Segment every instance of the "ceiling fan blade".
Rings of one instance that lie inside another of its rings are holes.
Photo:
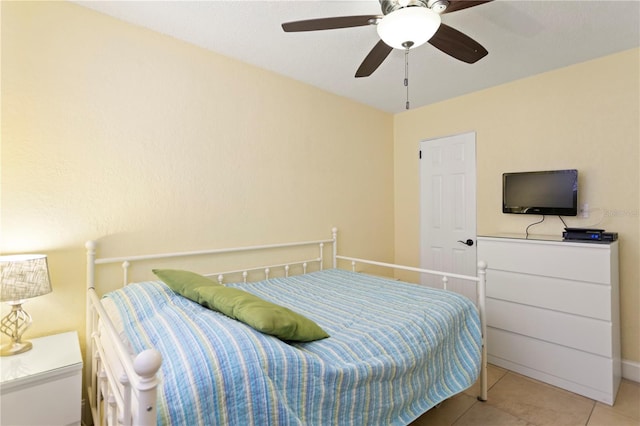
[[[355,77],[357,78],[370,76],[382,63],[387,57],[391,52],[393,48],[380,40],[373,48],[365,58],[356,72]]]
[[[477,1],[459,0],[449,0],[449,4],[443,13],[443,14],[450,13],[472,7],[487,3],[494,0]]]
[[[476,62],[488,54],[488,51],[481,45],[470,37],[451,27],[445,24],[441,24],[434,36],[429,41],[429,43],[443,52],[461,61],[471,64]]]
[[[369,25],[376,22],[379,16],[375,15],[361,15],[357,16],[350,16],[336,17],[313,19],[283,23],[282,27],[285,32],[297,32],[323,30],[345,28]]]

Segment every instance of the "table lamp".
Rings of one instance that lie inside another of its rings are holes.
[[[32,342],[20,340],[23,334],[32,322],[31,316],[21,308],[26,298],[27,299],[43,295],[52,291],[48,268],[46,255],[36,254],[32,255],[20,255],[0,256],[0,301],[7,302],[11,307],[11,312],[0,321],[0,331],[11,338],[11,342],[0,349],[0,356],[14,355],[28,351],[32,348]]]

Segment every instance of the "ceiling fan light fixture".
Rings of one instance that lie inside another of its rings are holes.
[[[441,23],[440,15],[425,7],[419,7],[407,7],[395,10],[384,17],[377,25],[377,31],[381,39],[388,45],[394,48],[401,49],[405,49],[404,44],[407,42],[412,42],[411,48],[417,47],[427,42],[437,31]]]

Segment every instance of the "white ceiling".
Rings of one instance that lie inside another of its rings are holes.
[[[382,14],[378,0],[269,0],[255,1],[243,0],[225,1],[211,0],[207,1],[75,1],[81,5],[245,62],[292,78],[388,112],[402,112],[405,108],[406,90],[404,86],[404,51],[395,50],[371,77],[355,79],[354,74],[361,62],[379,39],[374,26],[300,33],[284,33],[280,25],[284,22],[334,16]],[[443,22],[474,38],[489,51],[489,55],[474,64],[466,64],[449,57],[429,44],[411,50],[409,57],[409,94],[411,108],[415,108],[554,69],[640,46],[640,1],[590,0],[575,1],[557,0],[551,1],[497,0],[490,3],[443,15]]]

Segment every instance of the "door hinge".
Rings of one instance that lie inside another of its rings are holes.
[[[419,159],[422,159],[422,152],[423,151],[419,150]]]

